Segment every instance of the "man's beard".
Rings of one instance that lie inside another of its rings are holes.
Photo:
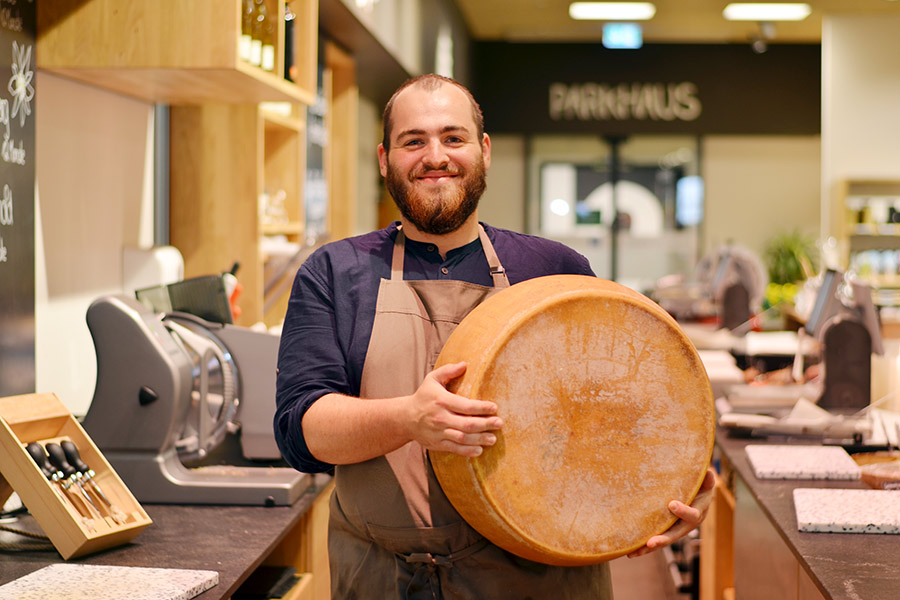
[[[486,187],[486,174],[483,161],[480,157],[470,173],[461,172],[463,185],[443,186],[439,189],[425,191],[412,183],[416,180],[403,176],[388,162],[386,186],[403,217],[423,233],[440,235],[452,232],[462,226],[475,210]]]

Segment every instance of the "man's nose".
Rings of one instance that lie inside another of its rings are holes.
[[[426,146],[422,160],[425,167],[432,169],[445,168],[449,161],[449,158],[445,149],[439,140],[430,140]]]

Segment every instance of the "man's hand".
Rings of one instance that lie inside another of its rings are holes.
[[[502,427],[502,420],[496,415],[497,407],[493,402],[469,399],[446,390],[447,383],[464,374],[466,363],[445,364],[429,373],[410,400],[411,427],[410,436],[427,449],[450,452],[469,457],[480,456],[484,447],[493,445],[496,441],[495,432]]]
[[[690,506],[676,500],[671,501],[668,506],[669,510],[679,519],[667,531],[662,534],[651,537],[644,546],[628,554],[629,558],[638,557],[673,543],[700,525],[707,513],[713,499],[716,476],[712,468],[708,469],[698,492]]]

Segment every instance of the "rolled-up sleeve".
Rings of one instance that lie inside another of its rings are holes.
[[[327,280],[330,276],[330,269],[322,269],[323,257],[314,255],[299,270],[295,278],[283,327],[278,358],[278,372],[276,380],[276,411],[274,421],[275,438],[283,456],[290,465],[303,472],[323,472],[331,469],[332,465],[317,460],[311,453],[305,441],[301,424],[304,414],[317,399],[329,393],[350,393],[345,358],[338,340],[333,282]]]

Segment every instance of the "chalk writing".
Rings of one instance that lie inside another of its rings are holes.
[[[7,249],[4,244],[3,241],[2,237],[0,237],[0,262],[7,262]]]
[[[23,19],[18,15],[14,15],[9,8],[4,7],[0,9],[0,26],[11,31],[20,32],[23,30]]]
[[[13,203],[12,192],[8,184],[4,184],[3,189],[3,194],[0,198],[0,225],[14,225],[14,220]]]
[[[24,148],[24,142],[20,140],[18,149],[15,145],[15,140],[11,140],[9,101],[3,97],[0,101],[0,125],[4,125],[3,139],[0,145],[0,157],[4,162],[17,164],[21,165],[25,164],[26,152]]]

